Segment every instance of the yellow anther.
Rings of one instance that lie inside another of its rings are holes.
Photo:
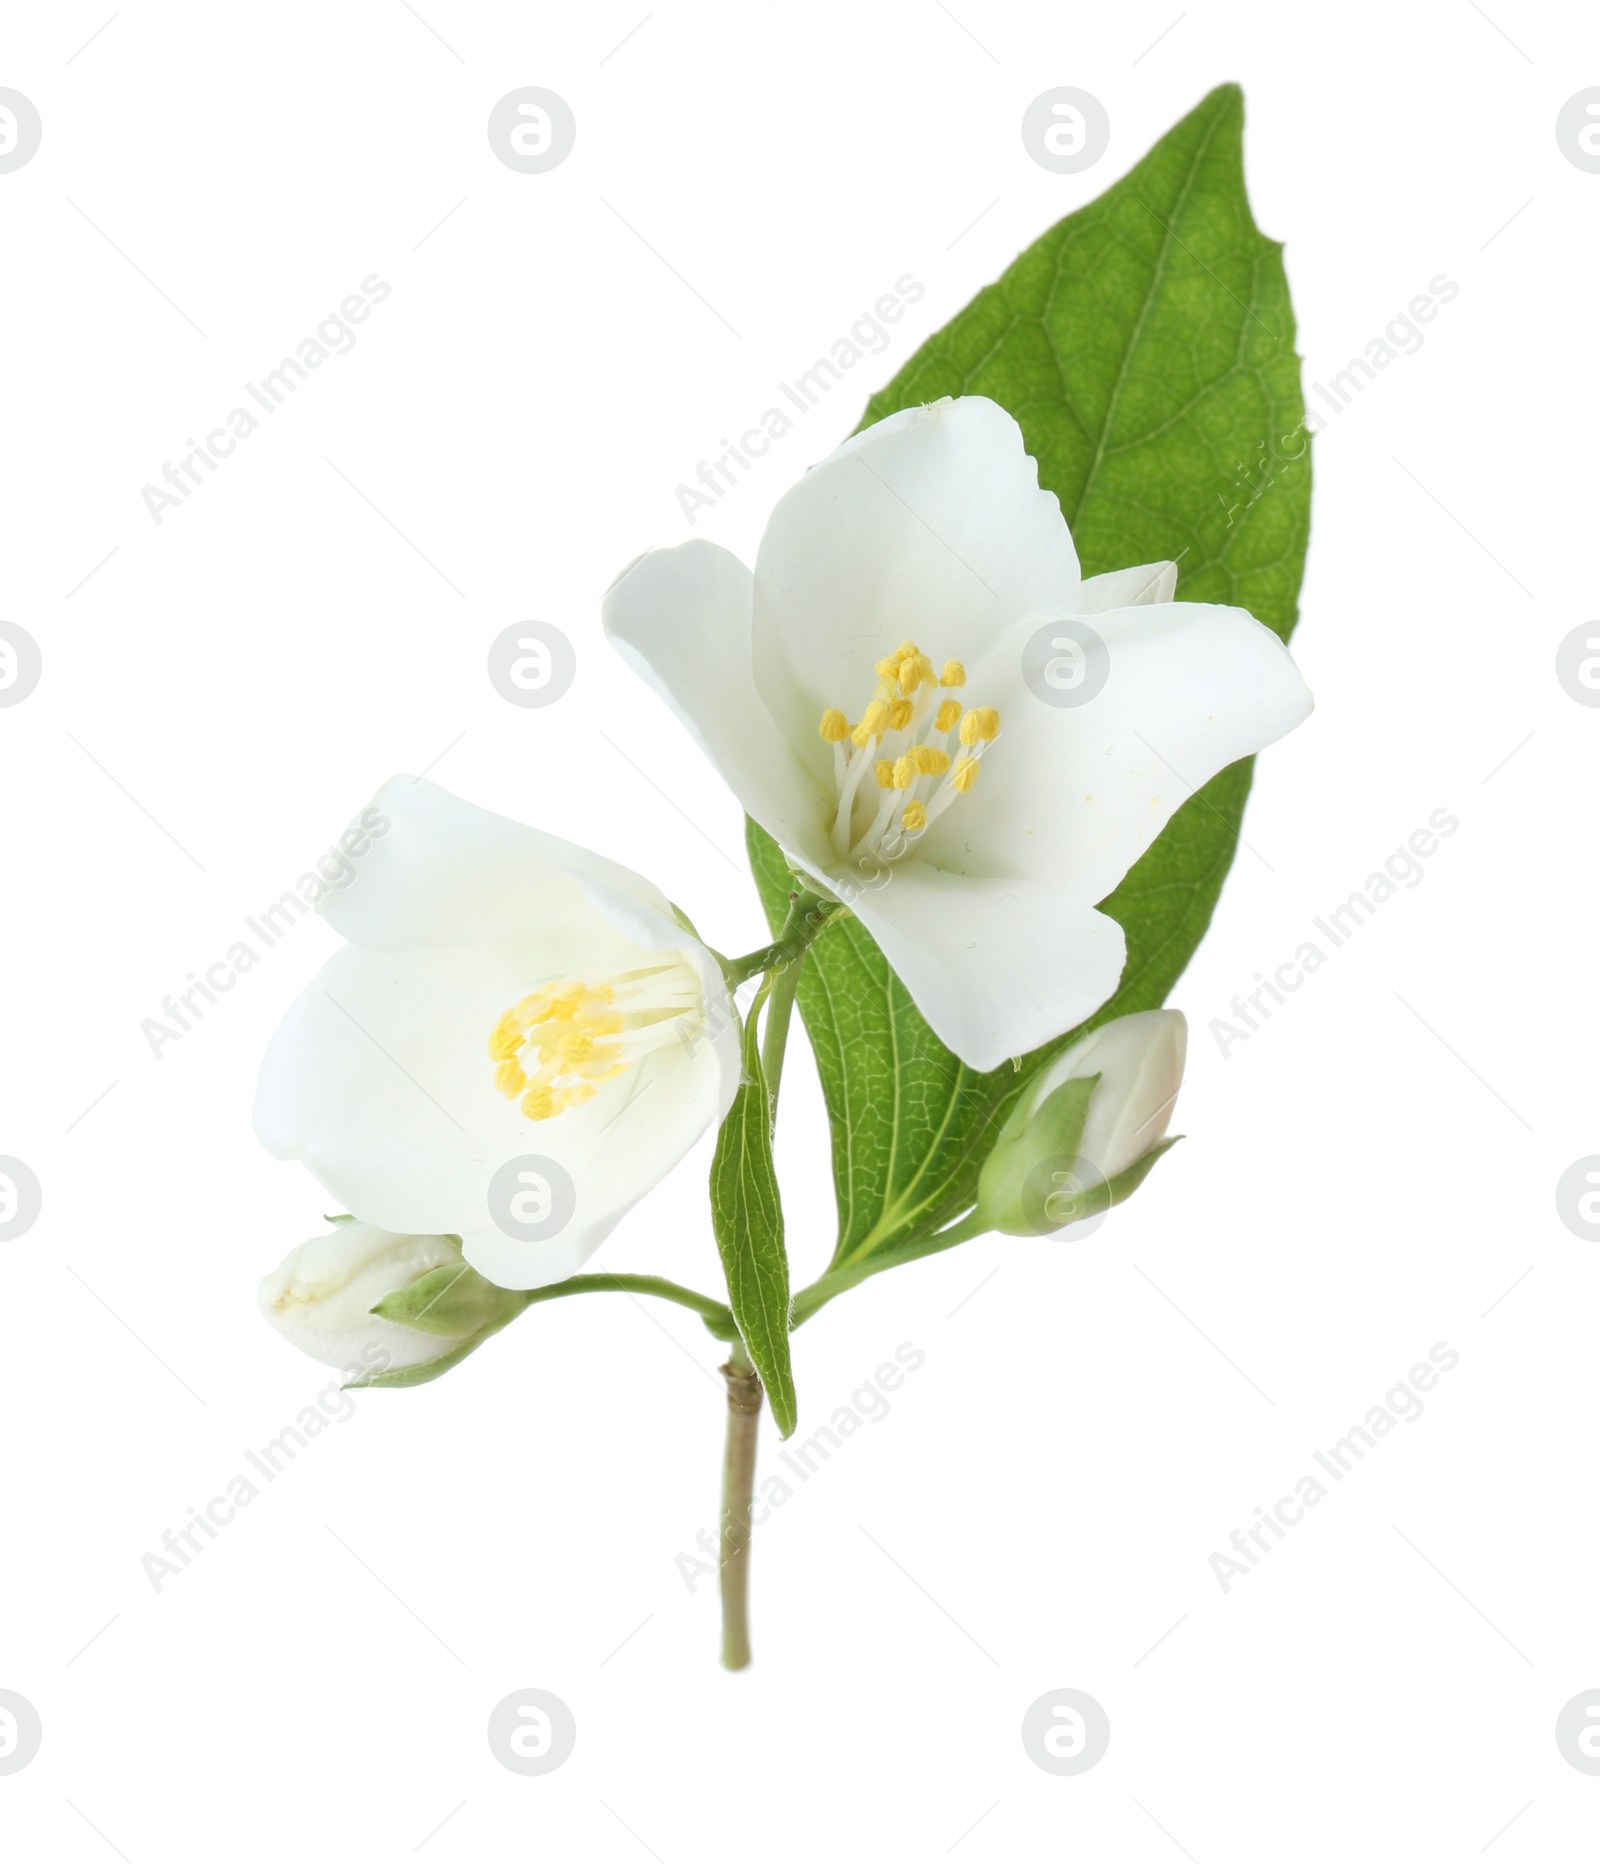
[[[966,794],[971,790],[977,779],[980,767],[978,760],[964,756],[957,759],[950,777],[950,783],[957,793]]]
[[[903,640],[893,652],[875,664],[875,671],[880,679],[888,682],[896,679],[901,662],[908,657],[916,657],[920,651],[916,644],[909,640]]]
[[[960,740],[963,745],[970,746],[980,741],[991,741],[999,734],[1000,722],[998,710],[994,707],[980,706],[967,711],[960,723]]]
[[[882,789],[888,789],[894,787],[894,773],[895,765],[894,760],[883,758],[877,760],[875,764],[875,774],[878,787]]]
[[[509,1013],[525,1026],[547,1022],[553,1019],[565,1019],[574,1013],[580,998],[576,995],[564,998],[540,991],[520,1000]]]
[[[889,727],[893,730],[903,729],[911,720],[914,710],[913,703],[908,699],[901,698],[891,702],[889,708]]]
[[[941,702],[935,717],[935,727],[940,732],[947,732],[955,727],[961,715],[962,709],[959,700],[949,699]]]
[[[893,788],[900,790],[909,788],[916,775],[910,755],[903,755],[893,763],[891,783]]]
[[[945,688],[956,688],[966,685],[966,672],[962,662],[953,658],[946,661],[940,675],[939,684]]]
[[[902,812],[902,826],[908,832],[916,832],[926,827],[927,815],[925,806],[918,802],[910,802],[905,805]]]
[[[508,1011],[502,1015],[491,1034],[488,1050],[491,1059],[503,1063],[514,1057],[522,1045],[525,1035],[513,1011]]]
[[[684,981],[662,976],[673,967],[658,965],[619,974],[619,983],[591,983],[580,977],[560,978],[529,994],[499,1018],[489,1042],[496,1088],[509,1099],[518,1100],[522,1113],[531,1120],[545,1121],[594,1098],[599,1086],[625,1071],[658,1040],[657,1025],[670,1025],[693,1010]]]
[[[908,754],[914,771],[920,775],[939,775],[949,768],[950,758],[946,753],[926,745],[920,745],[913,748]]]
[[[872,739],[882,735],[887,725],[889,707],[883,700],[875,700],[869,704],[861,721],[851,733],[852,741],[859,747],[863,747]]]
[[[840,743],[849,735],[850,728],[844,713],[837,708],[829,708],[823,713],[819,728],[819,733],[823,740],[829,744]]]
[[[901,660],[898,670],[898,680],[901,693],[908,695],[914,693],[922,682],[933,683],[934,677],[932,665],[928,657],[919,651],[914,651]]]

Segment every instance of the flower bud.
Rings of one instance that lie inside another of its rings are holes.
[[[353,1383],[407,1386],[437,1376],[522,1310],[525,1299],[488,1283],[464,1262],[456,1238],[438,1235],[400,1235],[345,1217],[331,1232],[302,1242],[259,1286],[258,1301],[264,1316],[297,1347],[322,1363],[346,1369]]]
[[[1132,1193],[1171,1141],[1163,1141],[1182,1078],[1186,1046],[1186,1021],[1179,1011],[1153,1009],[1114,1020],[1089,1033],[1040,1072],[1013,1109],[980,1173],[977,1213],[985,1227],[1010,1234],[1039,1236],[1103,1211]]]

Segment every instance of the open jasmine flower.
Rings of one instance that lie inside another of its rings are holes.
[[[1282,641],[1242,608],[1174,602],[1175,565],[1151,564],[1085,580],[1056,496],[1041,489],[1015,420],[995,403],[975,396],[902,411],[848,441],[779,500],[760,545],[754,575],[729,553],[704,540],[644,555],[607,592],[604,625],[619,651],[675,708],[751,816],[820,887],[851,903],[939,1037],[971,1067],[987,1070],[1074,1027],[1114,994],[1126,956],[1122,928],[1097,909],[1188,796],[1223,768],[1277,740],[1310,713],[1311,699]],[[1105,685],[1079,705],[1052,705],[1025,676],[1025,650],[1047,623],[1088,616],[1107,653]]]
[[[601,856],[465,803],[429,782],[392,778],[363,819],[373,836],[348,885],[329,894],[318,909],[348,941],[290,1009],[264,1061],[255,1110],[257,1135],[276,1156],[299,1159],[363,1223],[406,1236],[459,1235],[467,1262],[500,1287],[530,1289],[572,1276],[621,1218],[729,1108],[740,1077],[739,1026],[717,962],[650,882]],[[575,1206],[560,1232],[531,1241],[499,1225],[489,1184],[503,1165],[531,1157],[553,1162],[575,1185]]]

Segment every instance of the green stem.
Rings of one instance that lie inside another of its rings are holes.
[[[779,1087],[786,1050],[788,1033],[804,956],[804,950],[772,977],[761,1052],[762,1071],[767,1091],[769,1123],[775,1124]]]
[[[721,1369],[727,1385],[728,1413],[724,1461],[720,1546],[720,1590],[722,1610],[722,1664],[731,1671],[747,1667],[751,1660],[748,1609],[748,1591],[752,1501],[762,1388],[741,1340],[734,1339],[728,1362]]]
[[[936,1253],[984,1233],[984,1227],[974,1211],[949,1228],[929,1237],[906,1243],[829,1271],[794,1297],[792,1326],[796,1328],[839,1294],[880,1272]]]
[[[719,1583],[722,1612],[722,1663],[727,1670],[743,1670],[751,1661],[748,1602],[752,1499],[763,1388],[742,1339],[734,1331],[727,1363],[721,1369],[726,1384],[728,1410],[723,1469]],[[755,1031],[765,1008],[759,1066],[766,1092],[769,1127],[775,1121],[778,1092],[800,971],[807,949],[839,909],[836,903],[799,888],[791,892],[788,913],[777,941],[740,959],[721,962],[730,991],[758,973],[763,980],[743,1020],[746,1066],[756,1067]]]
[[[720,960],[730,990],[760,973],[776,970],[800,956],[833,919],[847,909],[808,890],[791,891],[788,915],[777,939],[771,944],[737,958]]]
[[[660,1276],[600,1273],[574,1276],[562,1282],[527,1291],[523,1299],[528,1306],[549,1300],[582,1293],[611,1291],[650,1295],[673,1302],[699,1314],[716,1336],[723,1339],[733,1338],[736,1332],[731,1312],[725,1304]]]

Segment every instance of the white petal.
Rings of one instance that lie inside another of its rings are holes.
[[[264,1316],[297,1347],[321,1363],[338,1367],[357,1366],[363,1346],[376,1345],[385,1349],[387,1369],[401,1369],[435,1360],[470,1336],[437,1336],[376,1317],[370,1311],[382,1298],[441,1265],[459,1261],[455,1246],[440,1235],[397,1235],[366,1222],[346,1222],[297,1246],[258,1287],[258,1303]]]
[[[736,1035],[724,1000],[709,998],[710,1039],[658,1048],[601,1088],[593,1100],[541,1122],[530,1121],[496,1090],[486,1042],[500,1014],[526,990],[549,978],[486,962],[477,976],[442,975],[421,956],[368,953],[352,945],[335,956],[287,1014],[266,1056],[256,1102],[257,1136],[277,1156],[301,1159],[343,1206],[394,1232],[468,1235],[494,1226],[486,1191],[496,1169],[514,1157],[550,1158],[570,1174],[578,1190],[575,1215],[560,1240],[580,1260],[599,1245],[619,1217],[672,1167],[731,1102],[739,1071]],[[506,1286],[535,1286],[548,1279],[542,1245],[517,1245],[527,1252],[525,1280],[507,1263],[494,1278]]]
[[[986,750],[975,788],[936,821],[917,851],[925,861],[976,874],[1052,876],[1081,900],[1101,901],[1115,888],[1181,804],[1217,772],[1279,739],[1309,714],[1313,701],[1279,637],[1241,609],[1191,603],[1117,609],[1094,617],[1093,625],[1109,649],[1109,677],[1099,695],[1077,707],[1056,707],[1034,696],[1020,680],[1022,633],[982,664],[970,687],[1001,708],[1001,736]]]
[[[468,803],[431,783],[402,776],[389,780],[351,831],[366,827],[370,844],[349,859],[350,875],[333,885],[318,909],[343,936],[371,951],[419,951],[452,947],[518,949],[531,943],[546,951],[568,949],[582,957],[586,942],[606,935],[605,917],[595,901],[621,896],[673,923],[666,897],[642,876],[593,852]]]
[[[646,553],[618,578],[603,600],[603,624],[618,652],[673,708],[748,813],[787,848],[824,859],[833,792],[831,766],[818,759],[815,773],[786,745],[755,688],[751,663],[752,577],[739,559],[707,541],[694,540],[677,548]],[[814,740],[820,711],[808,723]]]
[[[754,657],[756,683],[784,734],[831,789],[829,750],[816,736],[822,711],[835,705],[857,719],[875,684],[874,663],[907,637],[917,642],[939,667],[947,657],[970,662],[1007,623],[1063,615],[1080,580],[1076,552],[1055,495],[1042,490],[1017,424],[1002,408],[980,396],[909,409],[857,435],[810,472],[777,503],[761,543],[756,566]]]
[[[1166,561],[1105,573],[1085,580],[1080,584],[1067,613],[1082,615],[1096,614],[1123,607],[1169,603],[1173,600],[1177,579],[1177,563]]]
[[[938,1037],[972,1068],[985,1072],[1067,1031],[1093,1013],[1116,989],[1126,955],[1122,927],[1090,906],[1028,879],[970,879],[907,859],[891,869],[887,884],[857,900],[856,910]]]
[[[560,1283],[577,1273],[606,1239],[626,1210],[618,1209],[602,1224],[592,1224],[578,1235],[570,1230],[555,1238],[539,1242],[518,1241],[495,1227],[466,1233],[462,1239],[463,1253],[468,1263],[488,1280],[504,1288],[531,1289]]]
[[[1105,1178],[1115,1177],[1160,1142],[1167,1130],[1183,1077],[1188,1024],[1180,1011],[1159,1008],[1120,1017],[1100,1026],[1056,1059],[1045,1072],[1033,1095],[1033,1105],[1040,1105],[1062,1082],[1098,1074],[1101,1078],[1093,1094],[1078,1145],[1079,1157],[1092,1163]]]

